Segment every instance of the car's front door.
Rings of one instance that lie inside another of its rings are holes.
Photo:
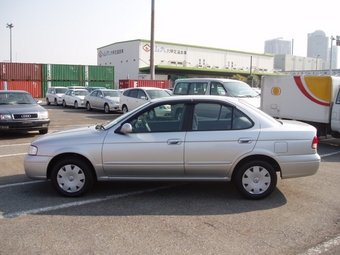
[[[138,178],[143,177],[151,178],[164,177],[179,177],[184,176],[183,156],[184,150],[184,143],[186,132],[181,131],[182,120],[170,115],[169,116],[155,117],[152,120],[148,118],[148,112],[153,110],[149,108],[149,111],[134,118],[129,121],[133,128],[133,133],[121,134],[114,133],[114,130],[107,135],[103,147],[103,162],[104,170],[109,177],[134,177]],[[183,107],[183,103],[180,107]],[[172,107],[178,107],[178,105]]]

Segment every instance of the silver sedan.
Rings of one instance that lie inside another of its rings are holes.
[[[107,123],[69,130],[61,131],[46,135],[32,142],[27,155],[23,161],[27,177],[35,179],[50,179],[53,186],[60,194],[70,197],[81,196],[91,189],[95,181],[147,180],[188,181],[233,181],[241,195],[249,199],[261,199],[270,195],[276,187],[278,174],[282,179],[314,175],[319,168],[320,158],[317,152],[318,141],[315,128],[304,123],[291,121],[278,121],[259,110],[237,99],[217,96],[174,96],[154,100]],[[168,114],[150,117],[150,113],[161,106],[169,110]]]
[[[104,111],[105,113],[109,113],[111,111],[120,111],[120,97],[121,93],[119,90],[107,89],[97,89],[95,90],[94,90],[84,98],[84,102],[86,107],[89,112],[93,109],[105,110]]]

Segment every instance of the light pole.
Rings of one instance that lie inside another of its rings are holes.
[[[333,40],[335,40],[335,39],[332,35],[330,38],[331,42],[330,49],[330,77],[332,74],[332,48]]]
[[[11,23],[9,24],[8,22],[6,28],[9,28],[10,30],[10,62],[12,62],[12,28],[15,26]]]
[[[151,80],[154,80],[155,73],[154,56],[155,45],[154,30],[154,25],[155,13],[154,15],[155,9],[155,0],[151,0],[151,41],[150,39],[151,43],[150,60],[150,72]]]

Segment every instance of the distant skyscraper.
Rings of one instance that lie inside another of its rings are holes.
[[[275,54],[291,54],[292,49],[291,42],[291,41],[284,40],[283,41],[281,37],[279,38],[273,39],[265,41],[265,44],[264,53]]]
[[[307,51],[307,57],[315,58],[319,58],[326,62],[328,61],[328,52],[329,38],[327,37],[326,36],[324,32],[320,30],[316,30],[315,32],[311,33],[308,34]]]
[[[334,41],[333,43],[332,50],[332,69],[337,69],[338,51],[338,46],[334,45]],[[329,57],[328,63],[330,63],[330,59]],[[329,51],[329,55],[330,57],[330,53]],[[329,50],[330,52],[330,47]]]

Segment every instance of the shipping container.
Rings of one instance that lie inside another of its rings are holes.
[[[114,81],[101,81],[103,82],[99,81],[86,81],[81,84],[85,86],[86,87],[104,87],[108,89],[114,89]]]
[[[35,98],[41,98],[42,96],[42,85],[41,81],[0,81],[0,90],[23,90],[28,92]]]
[[[42,77],[43,81],[80,81],[81,77],[81,71],[82,67],[79,65],[73,65],[53,64],[42,64]]]
[[[82,81],[114,81],[114,67],[112,66],[96,66],[84,65],[86,66],[82,66]]]
[[[1,62],[0,65],[0,80],[7,81],[12,81],[10,80],[18,81],[16,80],[27,81],[41,81],[42,77],[42,64],[22,63],[13,63]]]
[[[84,86],[84,84],[78,81],[43,81],[42,84],[42,94],[44,98],[46,95],[46,93],[49,87],[62,87],[79,86]]]
[[[166,89],[170,88],[170,81],[168,80],[134,80],[131,79],[127,80],[119,80],[119,89],[123,89],[135,87],[155,87],[159,88]]]

